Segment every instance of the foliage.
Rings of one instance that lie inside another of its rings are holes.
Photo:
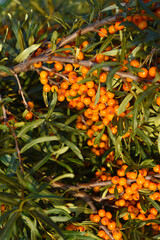
[[[160,96],[159,92],[160,70],[160,57],[159,32],[160,26],[159,5],[158,1],[105,1],[101,0],[73,1],[40,1],[6,1],[0,2],[1,16],[0,45],[0,174],[0,201],[1,205],[0,228],[0,239],[48,239],[77,239],[102,239],[100,230],[104,230],[109,239],[159,239],[160,225],[159,212],[160,186],[159,179],[160,167],[159,163],[160,141]],[[107,210],[111,215],[106,225],[99,209]],[[133,183],[138,184],[128,199],[124,198],[129,188],[135,188]],[[146,27],[139,24],[143,20],[148,23]],[[137,214],[128,210],[131,205]],[[147,69],[147,75],[143,76],[143,68]],[[118,184],[122,176],[125,184]],[[113,112],[102,112],[109,107]],[[77,90],[73,89],[73,83],[77,83]],[[110,228],[113,221],[117,229]],[[79,87],[87,87],[86,91]],[[101,98],[104,94],[107,100]],[[93,83],[93,87],[88,86]]]

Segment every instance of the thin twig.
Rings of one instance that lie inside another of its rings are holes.
[[[14,137],[15,142],[15,146],[17,153],[18,158],[20,163],[21,172],[23,173],[24,172],[22,160],[20,152],[18,143],[16,134],[14,128],[9,125],[11,124],[9,124],[7,116],[6,111],[4,104],[2,104],[2,109],[4,118],[4,122],[8,124],[7,125],[11,131],[12,132],[12,136]],[[0,101],[2,101],[2,97],[0,93]]]

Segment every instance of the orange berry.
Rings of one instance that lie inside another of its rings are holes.
[[[98,215],[94,215],[93,220],[94,222],[98,223],[100,220],[100,216]]]
[[[63,69],[63,65],[59,62],[57,62],[54,64],[54,68],[58,71],[61,71]]]
[[[142,72],[138,72],[139,77],[144,78],[146,78],[148,75],[148,70],[145,68],[141,68]]]
[[[103,54],[99,54],[95,57],[95,61],[98,63],[100,63],[104,61],[105,56]]]
[[[33,113],[29,111],[28,112],[25,116],[26,121],[27,120],[31,120],[33,117]]]
[[[100,191],[100,187],[98,186],[94,187],[93,188],[94,193],[95,192],[99,192]]]
[[[82,41],[82,47],[85,48],[88,44],[89,46],[89,42],[88,41],[84,41],[83,43]]]
[[[48,83],[48,79],[46,78],[40,78],[40,82],[44,85]]]
[[[151,77],[155,77],[157,72],[157,67],[153,66],[149,69],[149,74]]]
[[[121,177],[125,176],[125,170],[121,168],[117,170],[117,175]],[[120,185],[121,185],[121,184],[120,183]]]
[[[99,81],[102,83],[106,82],[107,78],[107,74],[104,72],[100,74]]]
[[[108,229],[112,231],[116,228],[116,223],[114,221],[110,220],[110,222],[108,224]]]
[[[145,215],[141,213],[141,214],[138,215],[137,218],[143,221],[146,220],[146,219]]]
[[[119,185],[124,186],[128,183],[127,182],[126,178],[122,177],[123,178],[119,178]]]
[[[101,180],[103,181],[107,181],[107,176],[105,175],[101,175]]]
[[[119,206],[121,207],[125,206],[125,200],[124,199],[120,199],[118,202]]]
[[[124,29],[124,25],[119,25],[123,22],[118,21],[120,22],[116,22],[115,24],[115,28],[116,30],[120,30]]]
[[[131,87],[132,87],[131,83],[127,82],[122,84],[124,85],[122,87],[124,91],[130,91]]]
[[[150,182],[148,187],[149,189],[150,190],[155,191],[157,187],[157,184],[153,182]]]
[[[108,29],[109,33],[112,34],[116,33],[117,29],[116,31],[115,25],[110,25]]]
[[[160,106],[160,98],[159,96],[156,100],[157,105]]]
[[[107,30],[104,28],[100,28],[98,34],[100,37],[106,37],[107,34]]]
[[[100,217],[104,217],[106,213],[104,209],[100,209],[98,212],[98,214]]]
[[[84,53],[80,51],[78,54],[77,59],[79,60],[83,60],[84,58]]]
[[[65,65],[65,71],[68,72],[72,72],[73,71],[73,67],[71,63],[70,65],[69,63]]]
[[[116,127],[112,127],[111,130],[112,133],[115,134],[117,133],[117,128]]]
[[[115,230],[114,228],[113,234],[113,238],[116,240],[120,240],[122,238],[122,234],[118,228],[116,228]]]
[[[105,236],[105,231],[103,230],[99,230],[98,232],[98,236],[102,238]]]
[[[107,223],[109,222],[107,217],[106,216],[101,219],[101,223],[105,226],[109,224]]]
[[[48,77],[48,72],[46,71],[41,71],[40,74],[40,78],[44,79]]]
[[[113,218],[112,217],[112,216],[111,212],[106,212],[106,215],[105,216],[109,219]]]
[[[42,66],[42,62],[36,62],[38,63],[34,63],[34,67],[36,68],[40,68]]]
[[[86,75],[89,70],[90,69],[84,66],[81,66],[81,70],[80,68],[82,74]]]
[[[134,59],[130,62],[131,67],[132,66],[138,68],[140,64],[140,62],[138,60]]]
[[[142,176],[138,176],[136,180],[137,184],[139,185],[143,185],[145,182],[145,178]]]
[[[26,103],[29,105],[30,109],[33,109],[34,107],[34,103],[30,101]]]
[[[112,177],[111,181],[114,185],[119,184],[119,177],[117,176],[113,176],[115,177]]]
[[[43,87],[43,91],[45,92],[49,92],[51,89],[50,85],[49,84],[45,84]]]
[[[160,165],[155,165],[157,166],[153,167],[153,171],[158,173],[160,170]]]
[[[143,20],[137,23],[139,24],[137,26],[142,30],[146,29],[148,25],[147,21],[145,20]]]

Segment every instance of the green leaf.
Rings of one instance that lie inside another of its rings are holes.
[[[158,138],[158,150],[160,154],[160,133],[159,131]]]
[[[30,169],[30,171],[23,177],[26,178],[27,178],[35,172],[46,163],[49,159],[51,155],[51,153],[48,153],[45,157],[34,166]]]
[[[115,67],[108,73],[107,78],[107,82],[106,80],[107,85],[107,89],[110,90],[112,90],[113,86],[113,78],[116,73],[121,67],[122,66],[118,66],[116,67]]]
[[[8,67],[1,65],[0,66],[0,71],[8,73],[10,75],[12,75],[12,73]]]
[[[53,141],[57,141],[60,139],[58,137],[54,136],[43,136],[41,137],[40,137],[36,139],[35,139],[28,143],[21,149],[21,153],[23,153],[30,148],[35,145],[39,143],[41,143]]]
[[[152,144],[153,144],[151,140],[144,132],[145,131],[140,130],[142,129],[137,128],[136,133],[148,146],[152,146]]]
[[[108,67],[115,66],[113,67],[117,66],[121,65],[121,64],[117,62],[107,61],[108,62],[104,62],[97,64],[96,64],[88,71],[86,76],[88,76],[94,71],[98,69],[102,69],[104,67]],[[110,70],[110,69],[111,68],[107,69]]]
[[[20,188],[20,185],[11,177],[6,176],[2,173],[0,173],[0,182],[7,185],[8,186],[14,188],[12,189],[19,188]]]
[[[154,19],[159,21],[160,19],[153,13],[154,12],[149,9],[151,8],[148,8],[146,4],[141,0],[139,0],[137,1],[139,5],[140,5],[143,10],[145,10],[146,13]]]
[[[17,34],[17,36],[19,44],[21,51],[24,51],[25,47],[23,35],[22,31],[19,27]]]
[[[37,235],[35,236],[38,236],[41,240],[41,236],[37,228],[34,223],[34,221],[33,221],[28,217],[23,214],[21,214],[21,217],[24,221],[26,225],[30,228],[31,232],[35,232],[33,233]]]
[[[51,184],[54,182],[58,181],[64,178],[73,178],[76,176],[72,173],[68,173],[64,174],[60,176],[58,176],[58,177],[53,179],[51,182]]]
[[[22,51],[14,60],[15,61],[19,63],[23,61],[28,58],[30,54],[34,51],[39,48],[42,43],[37,43],[39,44],[34,44]]]
[[[40,125],[46,120],[44,119],[40,119],[33,121],[26,124],[25,125],[19,132],[17,136],[18,137],[19,137],[23,136],[24,132],[25,134],[26,132],[38,127]]]
[[[103,43],[101,47],[100,48],[99,53],[103,52],[108,46],[112,41],[113,37],[113,35],[110,35]]]
[[[100,81],[99,83],[96,95],[94,105],[97,105],[98,102],[100,97],[100,90],[101,86]]]
[[[160,211],[160,206],[157,202],[146,196],[147,200],[152,204],[152,206],[156,208],[159,213]]]
[[[0,149],[0,157],[7,154],[11,154],[15,152],[16,150],[17,149],[8,148],[6,149]]]
[[[120,105],[118,109],[117,114],[118,116],[126,110],[126,107],[127,105],[133,97],[133,94],[131,93],[129,93],[123,100]]]
[[[20,197],[14,194],[2,192],[0,192],[0,202],[10,205],[14,205],[13,206],[18,204],[18,198],[20,201]]]
[[[16,224],[16,222],[20,214],[20,212],[16,210],[17,211],[12,212],[10,215],[9,219],[6,224],[3,228],[2,230],[1,228],[0,235],[0,239],[7,240],[9,240],[12,234],[13,230],[14,224]]]
[[[50,104],[49,109],[47,114],[46,119],[49,119],[56,105],[57,101],[57,93],[58,92],[54,91],[52,96],[52,100]]]
[[[63,236],[60,230],[51,218],[48,216],[47,215],[41,208],[32,201],[29,201],[25,204],[29,207],[30,211],[30,214],[34,216],[34,217],[39,219],[41,221],[45,223],[43,224],[47,224],[57,231],[58,234],[63,237]]]
[[[118,193],[117,186],[115,186],[114,191],[115,198],[118,199],[119,197]]]
[[[49,105],[48,100],[48,96],[47,92],[43,91],[43,99],[46,107],[50,106]]]
[[[50,124],[50,126],[54,134],[58,136],[61,140],[62,142],[68,146],[69,146],[70,149],[82,160],[83,160],[83,156],[82,156],[81,152],[76,145],[60,134],[58,132],[52,124]]]
[[[100,133],[95,137],[94,144],[95,145],[99,143],[102,136],[105,130],[105,126],[104,126]]]

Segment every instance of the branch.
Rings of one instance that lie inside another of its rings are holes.
[[[2,110],[3,114],[4,122],[8,124],[7,125],[11,131],[12,133],[13,138],[14,136],[16,151],[17,151],[17,155],[20,163],[21,172],[23,173],[24,172],[22,160],[20,152],[18,143],[16,134],[13,127],[11,127],[8,121],[8,120],[5,107],[3,103],[2,106]],[[0,101],[2,101],[2,97],[0,93]]]

